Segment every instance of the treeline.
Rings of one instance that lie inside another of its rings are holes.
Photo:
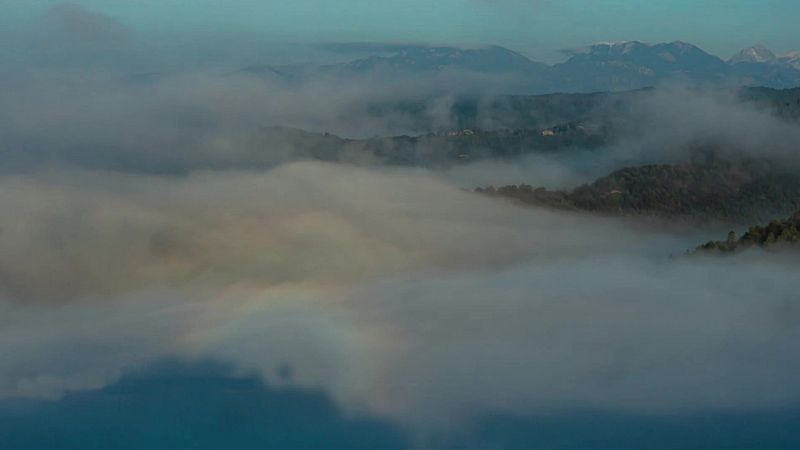
[[[616,133],[611,124],[582,122],[569,122],[547,128],[530,128],[490,130],[466,129],[412,136],[377,137],[362,139],[346,139],[325,133],[315,133],[294,129],[276,127],[268,130],[266,136],[271,142],[292,149],[294,157],[340,162],[378,162],[382,164],[409,166],[442,167],[485,159],[512,159],[531,154],[565,151],[572,149],[597,149],[613,143]]]
[[[638,117],[631,107],[644,97],[653,93],[654,87],[624,92],[610,92],[536,95],[503,95],[490,98],[463,96],[455,99],[448,112],[456,128],[463,129],[473,129],[477,128],[494,129],[548,128],[562,123],[610,121],[625,123],[635,122]],[[744,103],[788,120],[800,119],[800,88],[788,89],[775,89],[759,87],[743,87],[736,92],[736,96]],[[399,113],[411,119],[415,127],[432,131],[430,118],[427,112],[430,106],[427,101],[373,103],[368,109],[373,118],[392,117]]]
[[[780,220],[774,220],[763,226],[751,226],[739,239],[734,231],[730,231],[726,240],[722,241],[711,241],[696,248],[696,252],[717,252],[728,253],[755,247],[768,248],[783,247],[800,243],[800,210],[790,217]]]
[[[510,198],[528,204],[564,209],[578,210],[617,215],[640,215],[664,217],[682,217],[703,221],[722,221],[745,222],[773,217],[777,214],[785,214],[800,209],[800,178],[791,172],[779,170],[769,164],[753,162],[740,162],[734,163],[717,161],[705,164],[649,165],[618,170],[589,184],[583,185],[571,190],[561,190],[553,191],[524,184],[510,186],[478,188],[479,193]]]
[[[432,131],[416,136],[395,136],[354,139],[341,138],[331,134],[276,127],[265,130],[264,142],[274,148],[290,149],[292,157],[337,162],[375,163],[408,166],[444,167],[486,159],[513,159],[531,154],[560,152],[575,149],[600,150],[613,144],[622,136],[645,132],[642,121],[631,108],[635,100],[651,94],[652,88],[629,92],[585,94],[559,94],[535,96],[498,96],[489,101],[464,98],[455,100],[449,113],[456,128],[443,131],[431,126],[431,118],[426,116],[427,104],[410,102],[371,105],[367,110],[374,118],[389,117],[400,112],[411,117],[418,128]],[[788,120],[800,119],[800,89],[778,90],[762,88],[744,88],[739,91],[741,101]],[[603,209],[609,207],[588,194],[584,203]],[[675,205],[676,208],[695,209],[694,205]],[[585,207],[576,199],[576,207]]]
[[[800,88],[786,89],[774,89],[762,87],[748,87],[740,90],[739,96],[744,102],[753,104],[760,109],[768,111],[775,115],[786,119],[795,120],[800,119]]]

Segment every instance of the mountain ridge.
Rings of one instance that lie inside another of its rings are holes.
[[[469,73],[515,77],[518,81],[513,87],[523,86],[531,93],[617,91],[651,87],[670,80],[677,79],[697,84],[735,84],[782,88],[800,86],[800,52],[779,56],[761,44],[744,49],[727,60],[714,55],[693,44],[679,40],[653,44],[635,40],[631,41],[598,43],[577,50],[566,51],[570,56],[566,61],[550,65],[533,60],[520,53],[501,46],[493,45],[474,48],[416,45],[341,44],[335,51],[346,53],[352,45],[352,50],[374,54],[344,62],[320,65],[302,64],[279,66],[249,66],[239,72],[282,78],[286,80],[301,81],[322,77],[335,79],[361,77],[373,75],[388,78],[401,78],[414,74],[438,74],[461,71]]]

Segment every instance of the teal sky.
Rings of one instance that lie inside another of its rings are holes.
[[[357,41],[393,41],[456,44],[500,44],[522,52],[534,58],[550,61],[558,59],[558,49],[577,47],[599,41],[636,39],[651,41],[685,40],[696,44],[715,54],[725,57],[744,47],[761,42],[779,53],[800,49],[800,8],[795,0],[427,0],[79,0],[73,2],[115,17],[134,29],[161,35],[256,36],[284,42]],[[5,20],[21,21],[38,13],[56,1],[44,0],[0,0]]]

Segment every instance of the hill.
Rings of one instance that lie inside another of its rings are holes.
[[[501,95],[488,97],[464,95],[455,97],[447,112],[455,129],[495,129],[546,128],[573,122],[615,123],[633,125],[643,118],[633,112],[633,107],[658,90],[648,88],[622,92],[610,92],[532,95]],[[800,116],[800,88],[786,89],[776,89],[760,87],[742,87],[734,91],[718,90],[722,94],[730,94],[745,105],[790,120],[797,120]],[[427,116],[428,99],[398,102],[372,102],[365,108],[372,118],[391,117],[400,113],[418,128],[433,132],[446,130],[432,128],[433,121]]]
[[[291,149],[291,157],[337,162],[372,163],[407,166],[443,167],[486,159],[512,159],[531,154],[566,151],[572,149],[595,149],[608,145],[616,134],[611,125],[591,122],[568,122],[551,127],[486,130],[469,128],[443,132],[429,133],[417,136],[396,136],[359,139],[346,139],[327,133],[314,133],[296,129],[275,127],[267,130],[265,136],[273,145]]]
[[[774,220],[763,226],[752,226],[738,239],[734,231],[729,232],[727,239],[723,241],[711,241],[696,248],[695,252],[715,252],[730,253],[756,247],[769,249],[778,247],[783,248],[800,243],[800,210],[791,216],[785,219]]]
[[[715,162],[707,164],[649,165],[618,170],[589,184],[583,185],[571,190],[551,190],[524,185],[478,188],[477,192],[489,195],[510,198],[523,203],[560,209],[586,211],[614,215],[682,218],[694,221],[715,221],[738,222],[760,220],[800,209],[800,178],[793,173],[759,162]]]

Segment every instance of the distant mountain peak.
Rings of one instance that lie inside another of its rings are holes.
[[[644,67],[666,64],[671,66],[675,65],[686,64],[694,65],[702,60],[705,64],[718,65],[724,65],[723,61],[713,56],[708,54],[697,46],[681,41],[651,44],[640,41],[623,41],[621,42],[604,42],[591,45],[582,51],[574,52],[573,57],[598,61],[607,61],[611,60],[622,61]]]
[[[788,53],[780,58],[779,57],[779,61],[795,69],[796,70],[800,70],[800,52],[795,51]]]
[[[622,40],[620,41],[610,41],[598,42],[590,46],[593,47],[600,46],[617,47],[623,47],[635,45],[641,45],[648,46],[645,42],[637,40]]]
[[[592,53],[612,51],[623,53],[631,51],[636,48],[643,47],[648,47],[649,45],[641,41],[635,40],[629,40],[625,41],[616,41],[598,42],[574,53]]]
[[[462,48],[442,46],[430,46],[410,45],[396,48],[393,54],[386,56],[372,56],[347,63],[344,68],[363,72],[372,70],[378,67],[390,67],[397,70],[405,70],[414,72],[427,71],[437,71],[447,68],[461,69],[476,72],[518,73],[523,72],[539,72],[548,68],[545,64],[536,62],[529,59],[521,54],[497,45],[474,48]]]
[[[684,41],[678,40],[677,40],[670,43],[669,44],[669,45],[683,49],[696,49],[699,48],[695,45]]]
[[[759,44],[742,50],[729,59],[729,63],[733,64],[742,63],[771,63],[776,62],[778,58],[773,52],[763,45]]]
[[[597,42],[577,50],[563,50],[571,56],[565,61],[552,66],[529,59],[525,55],[497,45],[463,48],[439,45],[390,43],[336,44],[331,47],[333,51],[371,54],[354,60],[323,65],[303,65],[251,67],[242,72],[284,80],[301,81],[317,77],[336,77],[341,78],[378,75],[382,77],[406,77],[411,74],[433,74],[437,77],[459,77],[468,74],[482,74],[499,75],[516,89],[526,92],[587,92],[637,89],[656,85],[667,80],[678,79],[684,82],[707,84],[714,83],[734,83],[781,88],[800,86],[800,51],[779,57],[761,44],[742,50],[727,62],[697,46],[680,40],[669,42],[649,43],[638,40]],[[470,85],[480,79],[470,76]]]
[[[704,52],[698,47],[692,44],[682,41],[675,41],[667,43],[662,43],[652,44],[637,40],[631,40],[627,41],[617,41],[596,43],[580,51],[571,52],[576,55],[582,54],[595,55],[613,55],[622,56],[630,54],[655,50],[662,53],[666,51],[678,55],[699,52]]]

